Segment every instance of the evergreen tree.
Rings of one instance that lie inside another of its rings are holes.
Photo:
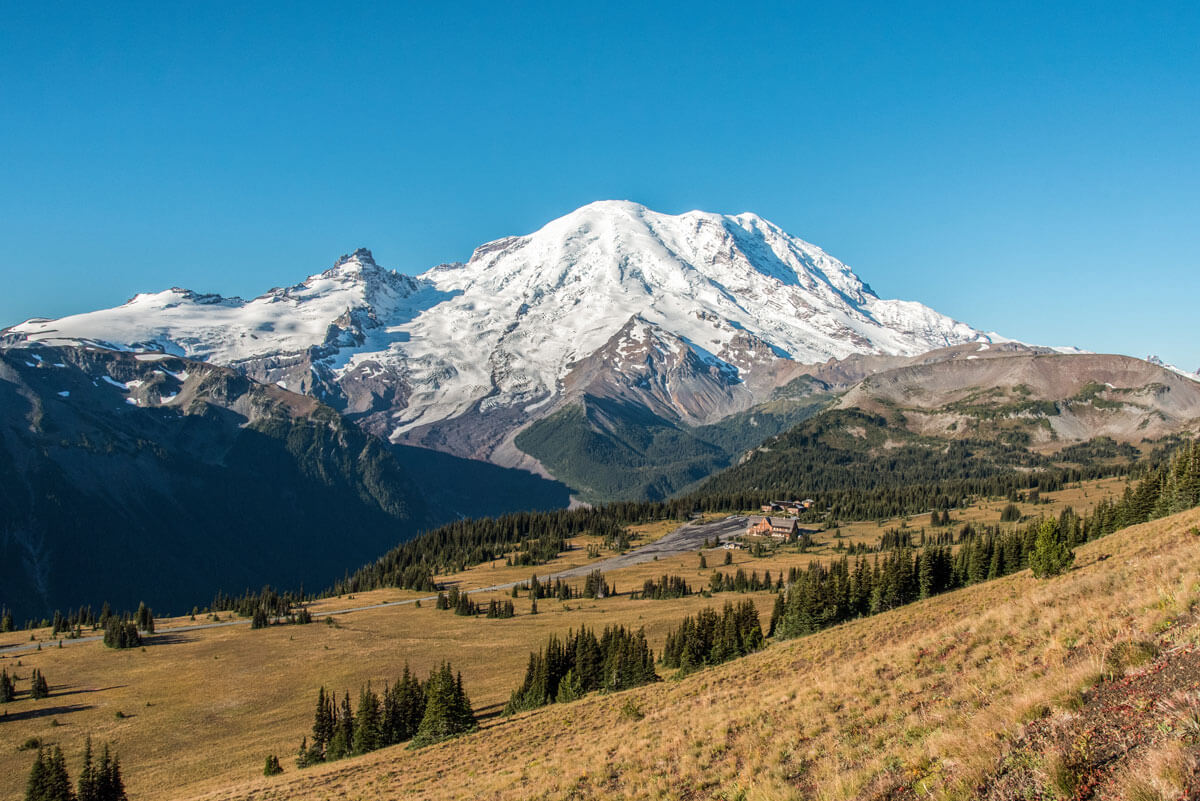
[[[1029,557],[1029,563],[1035,577],[1042,578],[1058,575],[1068,570],[1074,560],[1074,552],[1070,550],[1058,535],[1058,528],[1054,520],[1048,518],[1040,524],[1032,553]]]
[[[350,755],[352,751],[354,732],[354,718],[350,704],[348,692],[346,692],[340,705],[336,711],[332,735],[326,749],[326,760],[331,761],[340,759]]]
[[[771,617],[769,623],[767,637],[773,637],[777,626],[785,611],[784,595],[781,593],[776,595]]]
[[[107,742],[103,748],[100,763],[96,773],[97,798],[101,801],[127,801],[126,795],[120,769],[119,760],[115,754],[111,755]]]
[[[84,757],[77,785],[77,801],[102,801],[98,793],[98,778],[96,774],[96,768],[93,762],[93,753],[91,736],[87,736],[85,743]]]
[[[478,612],[477,607],[466,592],[457,593],[457,597],[454,601],[454,614],[462,616],[474,616]],[[452,596],[455,594],[452,590]]]
[[[48,683],[44,675],[39,669],[33,669],[31,679],[31,697],[35,699],[41,699],[49,697],[49,688]]]
[[[39,747],[38,754],[28,778],[25,801],[74,801],[75,797],[65,763],[65,759],[60,748],[56,746],[48,753],[44,747]]]
[[[123,621],[113,614],[107,618],[103,640],[104,645],[111,648],[120,649],[136,647],[142,645],[142,639],[135,623],[128,621]]]
[[[579,678],[574,669],[569,669],[559,683],[558,691],[555,700],[556,703],[567,703],[581,698],[584,694],[583,688]]]
[[[686,617],[678,629],[668,634],[660,661],[665,667],[678,668],[683,673],[736,658],[762,648],[763,640],[757,609],[752,601],[747,600],[736,605],[726,602],[720,616],[711,608],[702,609],[695,617]],[[788,620],[788,611],[779,612],[780,605],[778,599],[773,619],[777,628]]]
[[[378,749],[383,744],[382,719],[380,701],[369,685],[361,690],[355,723],[354,736],[352,746],[353,753],[362,754]]]
[[[4,703],[11,702],[15,697],[15,684],[12,678],[8,673],[6,669],[0,671],[0,703]]]
[[[264,776],[273,776],[281,774],[284,771],[277,756],[273,755],[270,755],[266,757],[263,773]]]
[[[319,689],[312,731],[313,735],[312,744],[308,744],[307,738],[303,738],[296,760],[297,767],[305,767],[325,761],[329,745],[334,733],[336,721],[336,715],[333,694],[327,694],[322,685]]]
[[[135,622],[138,629],[145,632],[152,634],[154,633],[154,622],[152,612],[144,603],[140,603],[135,618]]]
[[[918,584],[918,595],[921,600],[931,597],[935,592],[934,585],[935,578],[934,571],[934,557],[932,548],[927,547],[922,550],[918,558],[917,580]]]
[[[396,705],[394,723],[390,730],[389,743],[395,743],[410,740],[415,736],[420,723],[424,715],[426,702],[426,691],[415,675],[411,673],[406,662],[403,674],[395,689]]]
[[[448,662],[443,662],[440,668],[433,671],[426,686],[426,701],[425,710],[412,744],[419,747],[441,741],[476,728],[477,724],[467,696],[462,686],[460,673],[456,680]]]
[[[345,731],[340,725],[335,730],[326,749],[326,761],[336,761],[350,755],[351,743],[347,738]]]
[[[39,747],[38,752],[29,774],[26,787],[25,801],[41,801],[48,798],[47,792],[49,779],[48,774],[48,758],[44,747]]]
[[[304,768],[323,761],[323,757],[320,753],[315,751],[315,746],[309,746],[307,737],[303,737],[295,759],[295,763],[298,768]]]

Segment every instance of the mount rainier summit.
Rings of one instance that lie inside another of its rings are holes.
[[[668,420],[701,425],[752,407],[799,374],[799,367],[856,355],[911,356],[950,346],[997,339],[913,301],[881,299],[843,263],[752,213],[728,216],[697,211],[667,216],[631,202],[603,201],[585,206],[530,233],[480,245],[466,263],[442,264],[414,277],[381,268],[363,248],[300,283],[247,300],[178,289],[137,295],[122,306],[52,320],[35,318],[4,331],[6,340],[156,350],[234,368],[261,382],[319,397],[378,436],[513,466],[523,462],[512,440],[521,428],[584,395],[614,396]]]

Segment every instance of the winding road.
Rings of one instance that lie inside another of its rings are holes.
[[[742,516],[735,516],[707,523],[688,522],[655,541],[609,558],[538,577],[541,581],[579,577],[596,570],[607,572],[699,550],[706,540],[724,542],[746,530],[749,518]],[[249,619],[238,618],[233,620],[175,626],[163,629],[147,637],[148,644],[153,644],[156,638],[165,638],[180,633],[204,629],[251,624]],[[10,646],[0,646],[0,655],[33,650],[39,647],[54,648],[59,641],[64,646],[102,640],[102,634],[77,638],[24,643]],[[314,618],[435,600],[436,594],[422,597],[316,612],[312,613]],[[508,589],[525,581],[500,584],[468,590],[470,594]]]

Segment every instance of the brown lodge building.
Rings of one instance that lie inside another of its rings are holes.
[[[747,531],[748,535],[761,535],[774,537],[779,539],[794,540],[799,532],[797,520],[792,518],[764,516],[751,524]]]

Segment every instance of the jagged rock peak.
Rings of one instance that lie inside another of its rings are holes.
[[[360,247],[351,254],[344,254],[338,258],[334,265],[335,269],[351,262],[357,262],[364,266],[378,266],[373,257],[372,253],[369,249]]]

